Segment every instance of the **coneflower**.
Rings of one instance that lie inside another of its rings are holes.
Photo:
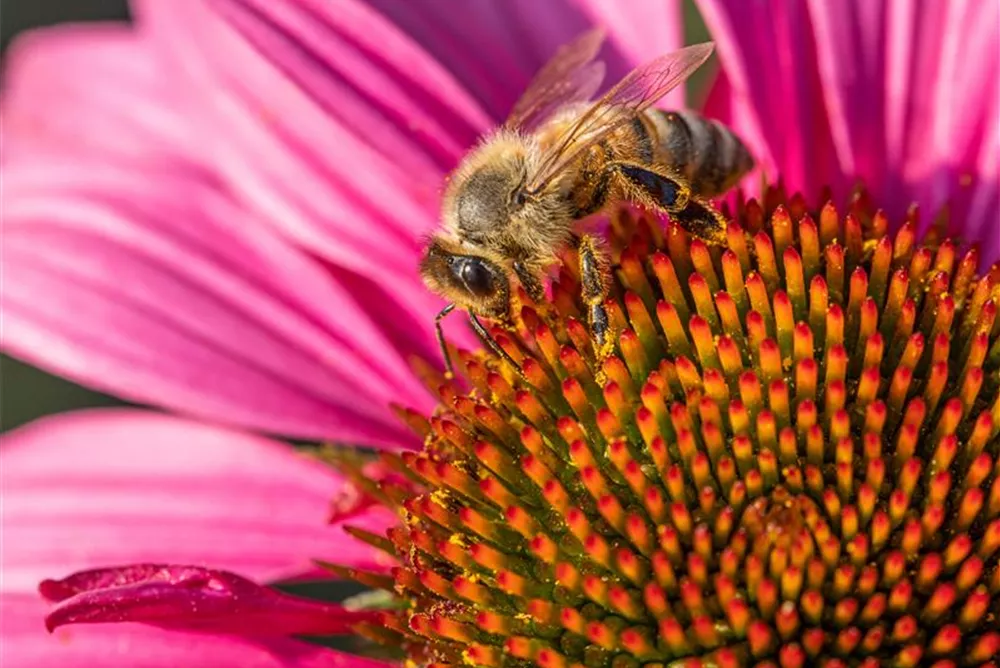
[[[998,107],[1000,1],[696,0],[721,66],[701,112],[726,124],[748,145],[766,179],[804,197],[734,205],[731,248],[708,247],[641,215],[615,213],[609,236],[616,264],[613,355],[594,359],[570,256],[546,305],[521,302],[512,331],[495,330],[519,369],[480,353],[462,353],[459,379],[424,371],[430,396],[407,362],[415,356],[439,364],[431,322],[442,305],[419,284],[420,238],[438,225],[442,181],[480,136],[502,123],[530,78],[560,45],[594,26],[607,30],[607,81],[685,43],[680,0],[214,0],[203,2],[132,1],[134,24],[57,28],[21,38],[5,57],[3,99],[2,351],[79,383],[167,412],[102,410],[52,416],[3,435],[0,636],[4,668],[303,668],[388,668],[399,665],[336,650],[314,638],[360,628],[412,663],[601,664],[752,663],[983,662],[997,644],[997,301],[1000,201]],[[339,605],[325,585],[296,596],[275,587],[317,575],[314,558],[333,560],[388,592]],[[360,465],[357,483],[289,446],[287,439],[414,452]],[[911,202],[932,213],[947,203],[953,226],[946,228],[903,224]],[[842,205],[856,182],[864,182],[883,217],[861,197],[844,218],[817,207],[829,198]],[[474,340],[455,317],[447,323],[460,347]],[[424,443],[392,415],[392,402],[416,409],[403,414]],[[343,534],[345,521],[379,550]]]
[[[362,583],[392,591],[400,607],[358,627],[362,635],[404,649],[417,664],[638,666],[845,665],[986,665],[1000,653],[1000,567],[1000,489],[998,364],[1000,360],[1000,264],[978,275],[977,251],[945,236],[945,217],[919,237],[915,210],[893,234],[888,219],[857,196],[845,216],[830,204],[815,213],[773,188],[764,201],[740,203],[728,231],[728,248],[713,247],[647,215],[622,210],[611,217],[615,292],[607,303],[619,344],[611,357],[597,361],[587,334],[572,257],[560,267],[550,304],[523,303],[516,326],[493,333],[520,368],[482,354],[459,351],[461,379],[425,374],[442,399],[434,415],[403,414],[424,440],[422,452],[381,456],[418,487],[356,481],[404,518],[385,536],[356,533],[400,561],[390,576],[347,571]]]

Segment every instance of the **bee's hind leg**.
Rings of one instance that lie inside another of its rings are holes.
[[[709,201],[696,197],[691,197],[683,209],[671,213],[671,218],[687,231],[708,244],[724,248],[728,246],[727,227],[728,223],[725,218]],[[749,248],[753,248],[752,239],[748,233]]]
[[[580,236],[578,243],[578,250],[582,297],[586,306],[597,359],[602,360],[611,353],[613,345],[608,314],[603,304],[610,291],[609,276],[610,272],[609,259],[595,236],[585,234]]]
[[[623,163],[612,163],[624,198],[669,214],[671,218],[687,231],[709,244],[725,247],[727,243],[726,229],[728,223],[709,201],[693,194],[690,187],[682,177],[659,172],[646,166]]]
[[[653,209],[671,213],[683,210],[687,207],[692,195],[690,186],[683,178],[659,171],[649,166],[623,162],[613,162],[608,167],[612,172],[625,199],[639,203]]]

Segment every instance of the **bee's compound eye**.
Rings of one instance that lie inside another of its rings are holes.
[[[492,293],[492,276],[490,271],[479,258],[466,258],[460,263],[459,276],[466,287],[471,293],[482,298]]]

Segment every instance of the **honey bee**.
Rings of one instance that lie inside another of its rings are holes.
[[[606,351],[609,323],[603,304],[609,290],[609,263],[595,236],[585,233],[579,221],[617,202],[628,201],[668,214],[692,234],[712,244],[725,245],[725,221],[706,200],[731,188],[754,164],[742,141],[719,123],[688,112],[664,112],[651,106],[690,76],[712,54],[712,43],[690,46],[658,58],[632,71],[596,101],[588,102],[603,80],[604,64],[595,58],[604,38],[600,31],[591,31],[561,48],[533,79],[503,125],[482,139],[451,175],[442,202],[442,228],[430,238],[419,268],[428,288],[452,301],[436,317],[437,334],[449,373],[452,369],[441,329],[441,320],[457,307],[467,311],[473,328],[496,353],[519,368],[486,331],[477,316],[506,321],[511,315],[511,282],[514,276],[537,304],[544,299],[544,276],[562,250],[574,246],[579,256],[582,295],[597,351]]]

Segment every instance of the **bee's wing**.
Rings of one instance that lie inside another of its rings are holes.
[[[587,101],[595,94],[604,77],[604,62],[594,60],[603,43],[604,33],[598,28],[585,33],[559,49],[550,61],[537,73],[513,108],[504,124],[508,128],[530,132],[559,109],[569,104]]]
[[[583,152],[608,134],[633,118],[635,114],[651,106],[671,90],[682,83],[705,62],[714,48],[712,42],[687,47],[660,57],[635,69],[597,101],[569,128],[553,144],[543,157],[537,172],[529,178],[528,190],[537,192],[543,188],[569,164]]]

